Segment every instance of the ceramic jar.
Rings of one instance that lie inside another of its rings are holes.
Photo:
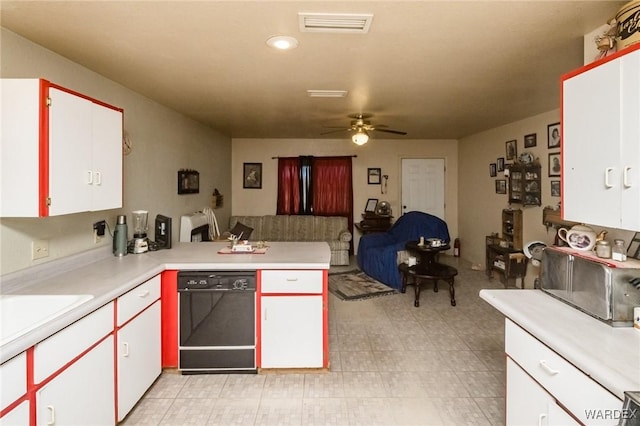
[[[574,226],[569,230],[562,228],[558,229],[558,237],[565,242],[572,248],[577,250],[586,251],[592,250],[596,241],[596,232],[588,226],[579,224]]]

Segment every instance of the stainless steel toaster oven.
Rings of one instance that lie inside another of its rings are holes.
[[[630,267],[616,267],[591,258],[575,255],[560,248],[548,247],[543,250],[541,267],[540,288],[544,291],[613,326],[633,326],[633,306],[640,306],[640,268]]]

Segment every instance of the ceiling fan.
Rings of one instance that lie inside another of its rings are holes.
[[[363,145],[369,140],[369,132],[376,131],[402,135],[406,135],[407,132],[396,130],[388,129],[386,125],[380,124],[376,125],[372,125],[368,119],[372,117],[372,114],[366,114],[360,113],[358,114],[352,114],[348,116],[352,120],[348,128],[341,127],[336,130],[328,131],[320,134],[324,135],[337,132],[345,131],[354,132],[352,136],[352,141],[358,145]]]

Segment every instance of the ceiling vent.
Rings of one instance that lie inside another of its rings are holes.
[[[351,14],[329,13],[299,13],[299,24],[301,32],[343,33],[364,34],[368,33],[373,18],[373,14]]]
[[[307,95],[310,97],[314,97],[335,98],[342,98],[347,96],[348,92],[345,90],[317,90],[307,90]]]

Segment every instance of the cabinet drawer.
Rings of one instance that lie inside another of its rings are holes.
[[[26,355],[24,352],[0,365],[0,411],[25,394],[27,386],[26,381],[26,375],[27,371],[26,362]]]
[[[121,296],[117,300],[117,325],[120,326],[130,319],[145,308],[160,298],[160,276],[158,275],[145,282],[137,287]]]
[[[36,345],[34,353],[34,380],[36,384],[41,382],[60,368],[105,336],[112,332],[113,328],[114,308],[114,302],[110,303],[72,324]]]
[[[606,410],[621,410],[623,402],[612,394],[573,365],[511,321],[506,320],[505,335],[505,349],[508,355],[515,361],[575,416],[582,422],[586,424],[611,424],[611,419],[598,420],[592,417],[586,418],[589,413],[598,412],[602,413]]]
[[[308,293],[321,294],[323,291],[323,270],[263,270],[261,273],[261,293]]]

